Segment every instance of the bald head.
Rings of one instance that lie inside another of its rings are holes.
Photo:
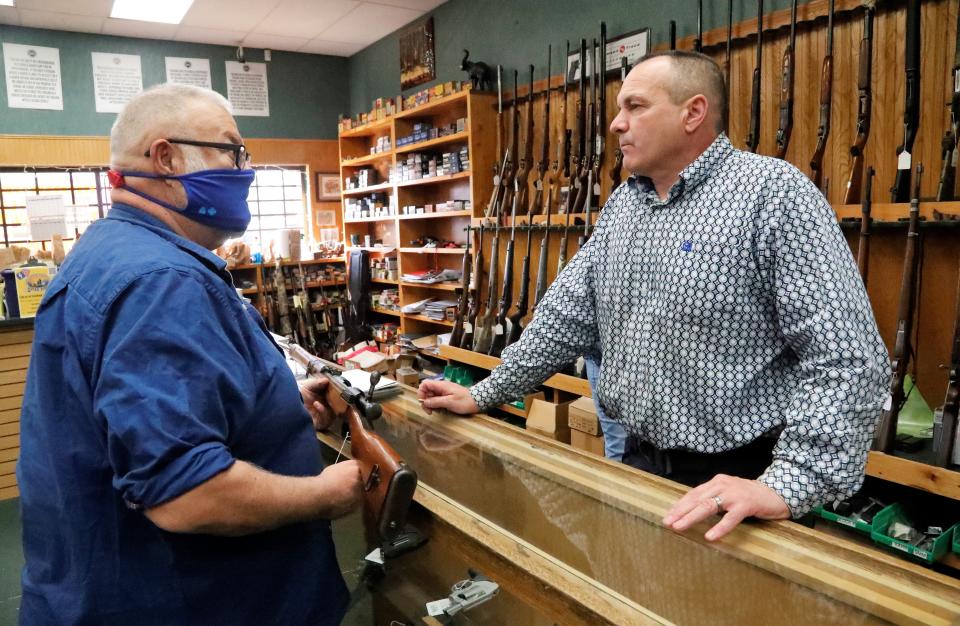
[[[111,166],[115,168],[126,167],[142,158],[144,150],[156,138],[180,135],[202,111],[220,110],[231,113],[231,105],[223,96],[214,91],[198,87],[168,83],[149,88],[132,98],[119,114],[111,130]]]
[[[674,104],[680,104],[697,95],[704,95],[711,110],[716,132],[725,132],[728,114],[725,80],[722,71],[716,62],[706,55],[688,51],[663,51],[648,54],[639,60],[634,70],[644,64],[651,63],[662,64],[667,71],[657,73],[661,78],[660,87],[664,89]]]

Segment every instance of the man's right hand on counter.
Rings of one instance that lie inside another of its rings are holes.
[[[479,411],[479,407],[467,388],[449,381],[425,380],[420,385],[418,392],[418,397],[425,410],[429,413],[434,409],[443,409],[460,414],[471,414]]]

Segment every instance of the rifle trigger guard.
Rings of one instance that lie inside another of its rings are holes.
[[[374,464],[366,481],[363,488],[366,493],[375,489],[376,489],[380,482],[380,471],[379,464]]]

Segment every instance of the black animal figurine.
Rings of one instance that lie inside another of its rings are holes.
[[[470,78],[471,83],[473,90],[487,91],[492,90],[491,76],[492,72],[490,66],[483,62],[473,62],[469,61],[469,51],[464,48],[464,55],[460,69],[467,72]]]

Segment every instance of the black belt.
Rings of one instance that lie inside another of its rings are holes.
[[[744,446],[730,450],[716,453],[707,453],[684,449],[662,449],[632,434],[626,440],[623,462],[642,470],[689,484],[699,484],[719,473],[753,479],[758,477],[769,465],[772,459],[772,450],[777,440],[776,436],[764,435]]]

